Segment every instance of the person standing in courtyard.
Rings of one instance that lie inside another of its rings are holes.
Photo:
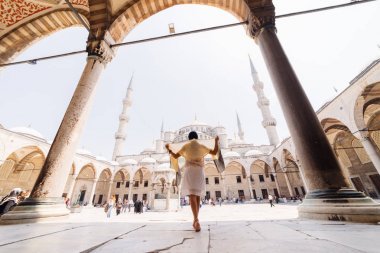
[[[270,207],[272,207],[273,206],[274,208],[273,201],[273,196],[270,194],[269,193],[268,200],[269,198]]]
[[[175,159],[179,158],[180,156],[184,157],[186,161],[185,166],[185,170],[182,183],[182,193],[185,195],[189,195],[190,204],[192,211],[194,220],[193,223],[193,227],[197,233],[201,230],[201,228],[198,217],[200,206],[200,197],[205,195],[206,188],[204,170],[204,158],[207,154],[216,155],[219,149],[218,143],[219,137],[216,135],[214,149],[212,150],[201,144],[197,141],[198,137],[197,133],[195,131],[191,131],[188,136],[189,141],[176,153],[175,153],[170,149],[169,144],[165,146],[171,156]]]
[[[107,205],[108,205],[107,212],[107,218],[110,218],[112,213],[113,208],[115,204],[116,199],[114,194],[113,196],[112,194],[112,196],[109,201]]]

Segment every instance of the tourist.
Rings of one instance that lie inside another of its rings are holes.
[[[19,196],[22,192],[21,188],[13,188],[11,192],[2,199],[0,203],[0,216],[6,213],[15,207],[19,202]]]
[[[122,212],[125,213],[126,213],[126,211],[129,205],[128,202],[127,198],[126,200],[125,198],[122,206]]]
[[[121,211],[122,207],[122,203],[121,199],[119,199],[116,204],[116,215],[119,215]]]
[[[222,202],[223,201],[221,197],[218,198],[219,205],[221,208]]]
[[[274,207],[273,200],[273,196],[270,194],[269,193],[268,200],[269,198],[270,207]]]
[[[219,148],[218,143],[219,137],[216,135],[214,149],[212,150],[201,144],[197,141],[198,137],[197,133],[195,131],[191,131],[188,136],[189,142],[184,145],[176,154],[170,148],[168,143],[165,147],[166,147],[170,155],[175,159],[179,158],[180,156],[184,157],[186,161],[185,166],[185,170],[182,183],[182,193],[185,195],[189,195],[190,203],[194,219],[193,223],[193,227],[197,233],[202,229],[201,228],[198,218],[199,211],[200,205],[200,196],[204,196],[206,188],[205,182],[204,167],[204,157],[208,154],[217,155]]]
[[[128,206],[128,212],[132,211],[131,210],[131,207],[134,207],[134,202],[132,198],[129,202],[128,200],[129,205]]]
[[[115,196],[116,195],[112,195],[112,196],[109,201],[106,207],[107,207],[107,218],[110,218],[112,213],[112,210],[115,204],[116,199]]]

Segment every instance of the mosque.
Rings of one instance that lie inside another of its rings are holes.
[[[86,150],[76,150],[69,174],[61,178],[66,184],[61,196],[70,198],[73,205],[101,205],[113,194],[119,199],[146,200],[153,210],[174,210],[178,208],[181,193],[174,170],[170,168],[169,156],[164,147],[168,143],[177,143],[185,141],[190,131],[197,131],[201,140],[211,140],[218,134],[223,156],[225,160],[226,170],[220,174],[209,156],[205,156],[206,192],[205,198],[241,199],[247,201],[254,201],[259,198],[266,199],[269,194],[281,197],[305,196],[308,190],[298,153],[291,137],[280,141],[276,129],[276,121],[270,111],[270,103],[264,93],[264,86],[250,58],[249,60],[253,82],[253,89],[257,96],[257,104],[262,113],[262,124],[268,136],[269,145],[255,145],[247,143],[244,138],[244,134],[238,114],[235,115],[238,128],[238,137],[230,138],[223,126],[213,126],[200,122],[195,118],[193,122],[173,131],[166,131],[162,125],[160,136],[155,142],[155,147],[145,149],[139,154],[123,154],[126,138],[126,126],[128,122],[128,109],[132,104],[133,80],[130,81],[119,119],[119,126],[115,136],[115,145],[112,160],[97,156]],[[370,197],[380,198],[380,109],[379,102],[380,76],[380,59],[373,62],[354,78],[346,89],[324,105],[317,111],[317,115],[330,144],[352,187]],[[51,145],[40,133],[29,127],[6,128],[0,125],[0,197],[6,194],[14,187],[32,190],[42,168]]]

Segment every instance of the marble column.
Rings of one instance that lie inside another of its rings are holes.
[[[33,222],[36,219],[45,218],[60,217],[68,215],[68,211],[65,207],[62,196],[66,182],[61,178],[66,178],[72,167],[73,158],[84,126],[89,114],[95,94],[96,87],[99,79],[106,65],[113,58],[113,51],[103,39],[102,41],[92,42],[94,46],[88,46],[89,55],[81,77],[52,144],[43,166],[29,197],[18,206],[6,215],[1,217],[3,223]]]
[[[374,148],[374,144],[370,141],[369,137],[361,137],[360,140],[371,161],[378,172],[380,175],[380,157],[377,152],[375,146]]]
[[[249,188],[250,194],[250,198],[253,199],[254,197],[251,183],[250,178],[250,176],[247,177],[247,181]]]
[[[95,193],[97,182],[96,178],[95,180],[94,178],[92,188],[90,194],[90,198],[88,202],[88,203],[92,205],[90,206],[93,206],[93,198]]]
[[[270,75],[287,123],[293,142],[302,165],[303,174],[309,191],[304,202],[299,208],[299,217],[308,218],[373,222],[380,221],[380,204],[375,203],[372,199],[368,198],[362,193],[350,188],[350,184],[334,154],[315,112],[310,103],[286,55],[276,34],[275,21],[275,13],[272,0],[263,1],[246,1],[247,5],[250,10],[248,21],[248,28],[249,32],[259,46]],[[342,208],[342,202],[348,203]],[[360,208],[355,207],[360,204]]]
[[[129,184],[128,199],[128,200],[132,200],[133,198],[132,193],[132,189],[134,182],[132,179]]]
[[[224,199],[228,198],[227,197],[227,191],[225,183],[225,176],[222,175],[221,178],[222,187],[224,196],[225,196]],[[211,196],[211,191],[210,194]]]
[[[109,187],[107,192],[106,201],[108,202],[110,200],[112,191],[113,183],[113,178],[109,183]]]
[[[72,199],[72,195],[74,188],[76,180],[76,176],[74,175],[70,176],[72,177],[71,182],[68,193],[67,192],[67,197],[70,198],[70,202]]]
[[[291,197],[294,197],[293,189],[290,183],[290,182],[287,172],[284,172],[284,175],[287,187],[288,187],[289,193]]]
[[[276,173],[272,173],[274,177],[275,181],[276,187],[277,188],[279,197],[281,197],[281,191],[277,178],[277,174]]]
[[[171,187],[171,183],[167,183],[167,189],[166,204],[166,208],[165,208],[168,212],[170,209],[170,199],[171,191],[170,193]]]

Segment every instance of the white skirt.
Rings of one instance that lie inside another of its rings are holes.
[[[201,197],[205,196],[206,190],[204,167],[202,166],[190,163],[186,163],[185,166],[184,174],[182,178],[182,183],[181,190],[183,195],[196,195]]]

